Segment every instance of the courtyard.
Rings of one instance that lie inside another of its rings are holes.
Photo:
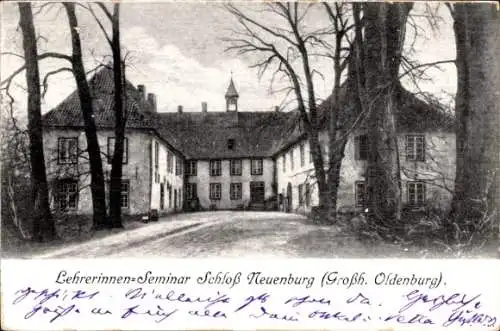
[[[125,230],[97,232],[84,241],[72,242],[63,242],[51,247],[31,247],[28,253],[20,249],[18,253],[9,257],[36,258],[158,258],[235,258],[239,257],[258,258],[400,258],[459,257],[447,255],[437,255],[420,248],[403,246],[399,243],[384,243],[368,244],[346,233],[336,226],[314,225],[304,216],[290,213],[243,211],[212,211],[205,212],[173,214],[160,218],[158,222],[145,223],[133,222],[127,225]],[[484,249],[479,252],[472,253],[470,257],[487,257],[492,255]]]

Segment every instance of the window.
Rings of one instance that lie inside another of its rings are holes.
[[[359,181],[355,182],[355,199],[356,207],[358,207],[362,208],[366,207],[366,189],[365,182],[363,181]]]
[[[108,137],[107,155],[108,159],[108,163],[111,164],[113,156],[115,143],[115,138],[113,137]],[[128,162],[128,140],[125,136],[123,144],[123,159],[122,164],[127,164]]]
[[[182,161],[180,157],[176,157],[175,160],[175,174],[178,175],[182,175],[183,170],[182,167]]]
[[[233,139],[228,139],[227,142],[227,147],[229,150],[233,150],[235,142],[235,140]]]
[[[293,150],[294,149],[290,150],[290,155],[289,153],[290,161],[290,168],[292,172],[294,169],[294,163],[293,154]]]
[[[210,183],[209,190],[209,195],[211,200],[220,200],[221,198],[221,184],[219,183]]]
[[[195,183],[187,183],[186,186],[186,198],[189,199],[195,199],[197,196],[197,184]]]
[[[307,207],[309,207],[311,203],[311,196],[310,183],[306,183],[305,190],[305,203]]]
[[[55,206],[59,211],[63,211],[65,212],[71,210],[76,210],[78,207],[78,184],[76,180],[60,180],[57,185],[57,191],[55,197]]]
[[[298,198],[299,206],[302,206],[304,202],[303,195],[304,191],[303,193],[303,184],[299,184],[298,187]]]
[[[251,162],[251,175],[262,175],[263,173],[263,160],[261,159],[252,159]]]
[[[408,204],[414,206],[420,206],[424,204],[425,202],[425,193],[426,195],[425,183],[421,182],[408,182],[407,185],[408,200]]]
[[[423,135],[406,135],[406,144],[405,148],[406,152],[406,160],[411,161],[425,161],[425,139]]]
[[[155,167],[154,171],[155,183],[159,183],[160,182],[159,167],[159,145],[157,141],[155,141],[154,144],[154,163]]]
[[[366,135],[355,136],[355,159],[358,160],[367,160],[368,158],[369,151],[368,136]]]
[[[309,144],[309,163],[313,163],[313,150],[311,146]]]
[[[196,176],[197,174],[197,162],[194,160],[189,160],[188,162],[187,160],[187,165],[186,169],[187,175],[192,176]]]
[[[242,160],[230,160],[230,175],[233,176],[241,176],[242,174]]]
[[[122,208],[128,208],[129,206],[129,182],[127,181],[123,181],[121,185],[121,189],[120,202]]]
[[[211,160],[210,163],[210,176],[220,176],[221,174],[221,160]]]
[[[230,199],[233,200],[241,200],[242,198],[242,184],[240,183],[230,183]]]
[[[169,173],[173,173],[174,164],[175,160],[173,153],[167,150],[167,172]]]
[[[58,164],[76,164],[78,157],[78,137],[72,138],[58,138]]]
[[[300,147],[300,163],[301,167],[304,167],[305,165],[305,149],[304,144],[301,144]]]
[[[286,155],[285,153],[282,157],[282,170],[284,174],[286,171]]]

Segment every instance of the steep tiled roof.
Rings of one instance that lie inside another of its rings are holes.
[[[159,113],[163,124],[161,131],[165,130],[174,134],[183,152],[187,158],[219,158],[260,157],[272,156],[278,147],[280,142],[279,138],[292,117],[293,113],[271,112],[210,112],[186,113]],[[232,149],[228,148],[228,142],[232,138]]]
[[[114,105],[114,88],[113,73],[111,69],[103,68],[96,73],[89,81],[89,86],[91,91],[95,121],[97,126],[101,128],[114,127],[114,113],[113,109]],[[80,99],[76,90],[56,107],[43,116],[43,123],[45,127],[83,127],[84,124],[80,104]],[[139,93],[135,87],[129,82],[127,82],[127,96],[126,100],[127,106],[127,127],[148,129],[152,127],[155,122],[150,106],[147,102],[141,100]]]
[[[127,82],[127,109],[128,115],[127,128],[154,130],[162,138],[186,157],[194,159],[256,157],[269,157],[286,148],[298,140],[306,138],[298,111],[284,112],[207,112],[157,113],[153,111],[149,103],[141,99],[141,95],[131,83]],[[431,105],[419,99],[401,86],[397,94],[398,110],[396,121],[398,131],[412,131],[416,132],[431,131],[453,131],[453,117],[445,112],[437,105]],[[98,128],[112,128],[114,124],[113,103],[113,75],[111,69],[102,69],[89,80],[93,99],[96,124]],[[83,127],[79,98],[76,90],[54,109],[44,115],[43,122],[45,127]],[[333,97],[328,97],[318,108],[321,125],[326,129]],[[347,88],[343,86],[340,94],[342,102],[347,111],[342,112],[343,116],[350,115],[340,120],[356,118],[355,109],[347,100]],[[236,94],[232,80],[227,93],[233,88]],[[232,139],[233,148],[228,148],[228,142]]]

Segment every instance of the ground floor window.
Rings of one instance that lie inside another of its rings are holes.
[[[306,183],[305,186],[305,203],[307,207],[309,207],[311,203],[311,192],[310,183]]]
[[[221,198],[221,183],[210,183],[209,190],[209,195],[211,200],[220,200]]]
[[[242,198],[242,184],[240,183],[231,183],[230,186],[230,199],[233,200],[241,200]]]
[[[304,193],[303,186],[304,188],[303,184],[299,184],[298,187],[298,198],[299,206],[302,206],[304,202],[304,198],[303,193]]]
[[[362,208],[366,207],[366,186],[364,181],[357,181],[355,184],[355,199],[356,207],[358,207]]]
[[[407,184],[407,188],[408,204],[414,206],[420,206],[424,204],[425,203],[425,199],[426,191],[425,183],[421,182],[408,182]]]
[[[129,188],[130,186],[128,181],[123,181],[121,185],[120,204],[122,208],[128,208],[130,199],[129,198]]]
[[[187,183],[186,186],[186,198],[188,199],[192,199],[196,198],[197,194],[197,187],[196,183]]]
[[[78,182],[75,180],[62,180],[58,182],[56,189],[55,202],[56,208],[60,211],[64,211],[64,212],[72,210],[76,210],[78,206]]]

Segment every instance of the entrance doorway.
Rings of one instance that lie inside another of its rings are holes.
[[[291,212],[292,210],[292,186],[290,182],[289,182],[287,186],[286,204],[287,208],[286,207],[286,212]]]
[[[165,193],[164,190],[164,183],[161,183],[160,186],[160,209],[163,210],[164,208]]]
[[[252,203],[263,203],[265,199],[265,183],[263,182],[250,182],[250,199]]]

